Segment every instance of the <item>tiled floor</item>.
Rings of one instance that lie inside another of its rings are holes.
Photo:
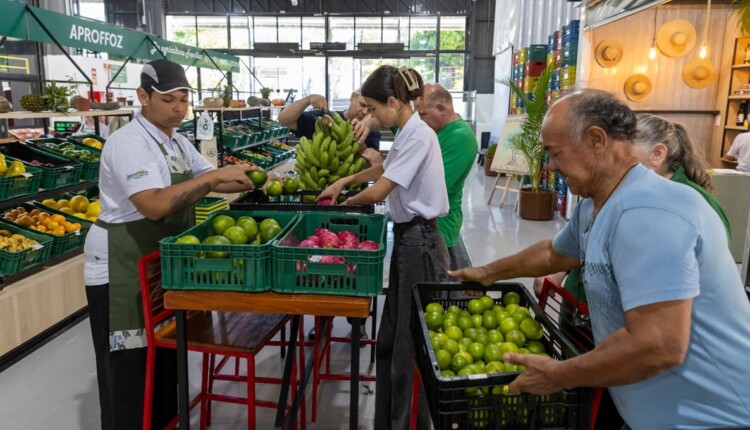
[[[23,360],[0,374],[0,430],[89,430],[99,428],[99,410],[95,366],[88,320],[84,320]],[[462,234],[473,264],[482,264],[515,252],[541,239],[549,238],[565,224],[559,217],[549,222],[521,221],[512,209],[513,194],[509,196],[510,203],[498,209],[499,194],[495,196],[492,206],[485,205],[494,179],[484,176],[482,166],[477,166],[466,182],[464,201],[464,226]],[[308,402],[308,429],[348,429],[349,383],[326,382],[321,385],[317,424],[309,422],[310,407]],[[212,429],[246,429],[246,408],[237,405],[216,403],[214,407]],[[360,429],[373,428],[374,404],[374,383],[362,383],[360,388]],[[263,352],[257,360],[257,373],[281,373],[282,362],[275,347]],[[344,372],[348,370],[349,345],[339,344],[333,346],[334,367]],[[257,429],[273,428],[274,410],[258,408]],[[193,391],[197,390],[200,377],[200,357],[190,357],[190,372]],[[274,387],[262,387],[257,390],[259,398],[273,399],[278,397],[278,389]],[[336,318],[333,331],[343,336],[349,332],[349,326],[343,318]],[[369,350],[364,348],[360,368],[374,374],[374,368],[369,368]],[[192,415],[193,427],[198,428],[198,411]],[[312,318],[305,318],[306,329],[312,326]],[[521,280],[528,286],[530,280]]]

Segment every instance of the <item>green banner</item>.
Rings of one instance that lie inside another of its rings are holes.
[[[64,46],[131,57],[146,60],[153,60],[163,58],[159,50],[170,60],[185,66],[217,69],[227,72],[240,72],[239,59],[233,56],[186,45],[167,41],[157,36],[109,25],[96,21],[74,17],[6,0],[0,0],[0,7],[3,11],[3,15],[10,18],[0,20],[0,35],[44,43],[54,43],[50,35]],[[43,28],[38,22],[45,23]]]

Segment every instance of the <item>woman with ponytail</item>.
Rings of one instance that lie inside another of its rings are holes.
[[[411,103],[422,94],[423,84],[421,76],[413,68],[381,66],[368,77],[361,89],[372,115],[386,128],[397,126],[398,130],[389,154],[382,165],[374,166],[355,175],[340,179],[321,193],[318,199],[329,197],[335,202],[344,186],[374,181],[374,185],[346,200],[344,204],[372,204],[386,199],[388,216],[394,223],[394,242],[390,265],[389,288],[377,337],[375,429],[409,429],[414,347],[410,330],[412,306],[412,288],[418,282],[445,281],[449,263],[447,247],[438,229],[436,219],[448,212],[449,206],[444,176],[442,157],[436,134],[412,109]],[[421,391],[418,416],[418,428],[431,428],[426,401]]]
[[[694,142],[682,124],[670,122],[658,116],[647,114],[638,114],[637,133],[634,143],[640,152],[641,163],[666,178],[691,187],[701,194],[717,213],[724,225],[729,239],[730,233],[730,227],[728,219],[723,209],[710,193],[713,188],[710,176],[707,172],[707,165],[702,148]]]

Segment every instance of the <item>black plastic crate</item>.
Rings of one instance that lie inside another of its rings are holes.
[[[492,394],[493,390],[511,383],[520,374],[516,372],[447,377],[442,376],[437,363],[424,318],[424,308],[428,303],[437,302],[446,307],[453,305],[465,310],[470,299],[440,299],[441,293],[449,291],[474,290],[485,292],[518,293],[521,298],[520,305],[529,307],[533,317],[542,323],[544,334],[542,341],[546,346],[547,351],[553,358],[564,359],[576,356],[580,353],[559,331],[556,324],[549,319],[523,285],[518,283],[496,283],[489,287],[483,287],[476,284],[446,283],[418,284],[414,290],[415,305],[411,328],[415,345],[416,363],[421,375],[434,426],[438,429],[586,429],[590,428],[593,396],[593,389],[585,388],[564,391],[544,396],[525,394]],[[495,299],[497,304],[501,302],[501,297]]]
[[[314,202],[304,202],[303,197],[307,195],[316,196],[321,192],[314,190],[302,190],[290,195],[282,195],[295,201],[273,201],[265,194],[260,190],[255,190],[247,193],[236,200],[230,203],[230,210],[262,210],[285,211],[308,211],[331,212],[341,212],[370,214],[374,213],[374,205],[319,205]],[[357,192],[352,192],[346,195],[352,196]]]

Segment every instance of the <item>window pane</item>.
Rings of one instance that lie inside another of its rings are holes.
[[[356,43],[381,43],[381,18],[367,17],[366,18],[358,17],[356,20]]]
[[[254,17],[254,42],[269,42],[274,43],[278,42],[276,24],[276,17]]]
[[[220,97],[222,93],[222,88],[227,85],[227,81],[223,79],[224,77],[220,71],[207,68],[201,68],[200,71],[201,77],[202,91],[199,99],[201,100],[206,97]],[[236,95],[233,95],[234,98]]]
[[[100,1],[87,1],[83,0],[79,2],[79,16],[92,19],[103,22],[106,22],[106,18],[105,7],[104,2]]]
[[[231,47],[233,49],[249,49],[251,45],[250,19],[248,17],[236,16],[230,16],[230,25]]]
[[[320,43],[325,42],[325,18],[321,17],[302,17],[303,22],[302,33],[303,40],[301,48],[304,49],[310,49],[310,42],[316,42]]]
[[[198,32],[198,44],[195,46],[199,46],[202,48],[228,48],[227,31],[227,17],[215,17],[197,16]]]
[[[301,21],[300,17],[278,17],[279,29],[278,31],[279,35],[279,42],[296,43],[300,43],[301,39]]]
[[[347,50],[354,50],[354,18],[350,17],[331,17],[329,20],[330,29],[329,30],[329,42],[345,42]]]
[[[435,58],[410,58],[408,65],[416,70],[422,77],[424,82],[434,82],[436,78],[435,77],[435,65],[436,63]]]
[[[437,17],[411,17],[411,33],[409,49],[414,50],[433,50],[437,49],[436,42],[436,38],[437,34],[436,30],[437,24]]]
[[[297,100],[312,94],[325,94],[326,77],[325,70],[325,57],[303,57],[303,77],[301,86],[297,88],[298,92],[296,96]]]
[[[331,93],[329,97],[331,104],[330,108],[334,110],[343,110],[347,108],[349,103],[349,98],[351,94],[355,89],[354,74],[354,60],[350,57],[329,57],[329,71],[330,89]],[[357,81],[356,85],[357,87],[361,84]]]
[[[167,38],[168,40],[193,46],[197,46],[197,37],[195,25],[196,19],[194,16],[172,16],[168,15],[166,18]]]
[[[265,58],[255,57],[253,63],[254,73],[261,83],[254,82],[254,90],[256,96],[260,96],[260,91],[261,87],[278,88],[278,77],[279,73],[278,68],[278,58]]]
[[[451,90],[463,91],[464,83],[464,54],[440,54],[440,58],[439,81],[446,89]]]
[[[241,91],[242,98],[245,99],[250,96],[253,89],[254,80],[250,74],[249,70],[245,65],[252,68],[252,57],[246,56],[237,56],[240,60],[240,72],[232,74],[233,83],[236,88]],[[231,42],[234,46],[234,41]]]
[[[409,40],[408,35],[409,17],[383,17],[383,43],[396,43],[400,42],[404,43],[405,49],[408,49],[408,44]]]
[[[466,17],[441,17],[440,30],[440,50],[461,50],[465,49],[465,31]]]

